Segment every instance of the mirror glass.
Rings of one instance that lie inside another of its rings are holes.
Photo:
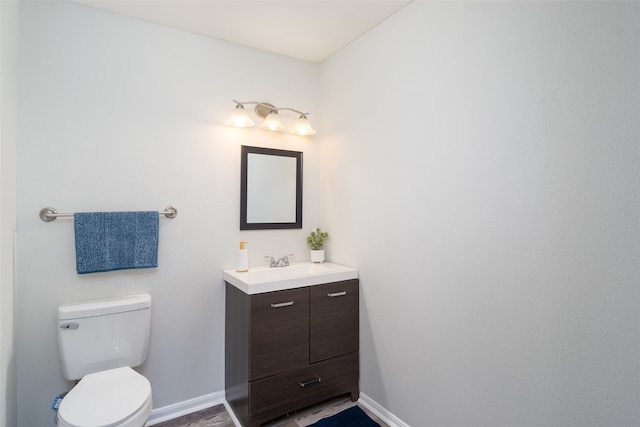
[[[247,146],[242,146],[241,161],[241,201],[240,230],[257,229],[273,229],[302,228],[302,156],[301,152]]]

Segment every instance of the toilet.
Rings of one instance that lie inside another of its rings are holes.
[[[152,408],[152,395],[150,383],[145,377],[131,368],[141,365],[146,360],[150,333],[151,296],[146,294],[59,305],[57,313],[59,353],[64,377],[69,380],[80,380],[73,389],[66,394],[60,403],[57,415],[57,426],[64,427],[143,427],[148,419]]]

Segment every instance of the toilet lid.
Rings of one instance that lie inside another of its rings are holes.
[[[110,427],[121,423],[136,413],[148,401],[151,391],[150,383],[146,378],[128,367],[124,367],[90,374],[86,375],[63,399],[59,407],[58,416],[68,424],[75,427]]]

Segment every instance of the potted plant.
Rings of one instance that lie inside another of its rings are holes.
[[[329,236],[328,232],[324,232],[319,228],[314,228],[310,234],[307,238],[307,243],[310,248],[310,258],[311,262],[318,263],[324,262],[325,258],[324,244]]]

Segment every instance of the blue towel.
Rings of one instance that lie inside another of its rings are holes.
[[[111,271],[115,270],[147,268],[157,267],[159,212],[155,211],[145,211],[143,212],[106,212],[74,213],[74,221],[76,256],[76,269],[78,274]]]

